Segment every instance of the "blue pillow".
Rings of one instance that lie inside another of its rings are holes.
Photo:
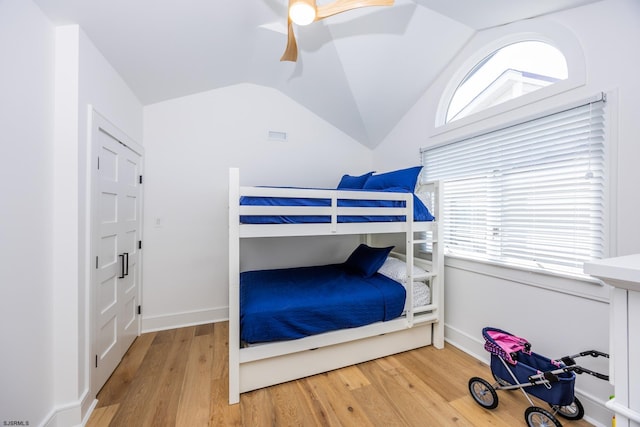
[[[360,176],[352,176],[347,174],[343,175],[339,183],[337,188],[338,190],[345,189],[362,189],[368,179],[374,172],[372,171],[367,173]]]
[[[379,248],[370,247],[364,244],[360,244],[352,253],[345,262],[344,266],[347,270],[355,273],[367,278],[373,276],[384,263],[394,246]]]
[[[414,192],[418,177],[422,169],[422,165],[410,168],[398,170],[380,174],[374,175],[367,179],[364,185],[363,189],[382,190],[389,188],[397,187],[405,189],[409,192]]]
[[[414,221],[434,221],[435,217],[432,215],[427,207],[419,197],[415,194],[413,194],[413,200],[414,212],[413,217]],[[405,189],[398,187],[392,187],[381,190],[385,192],[411,193]]]

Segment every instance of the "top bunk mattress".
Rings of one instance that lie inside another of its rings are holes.
[[[291,206],[322,207],[330,207],[332,201],[328,198],[284,197],[271,197],[241,196],[240,201],[240,206],[279,206],[284,207]],[[294,224],[331,223],[331,215],[240,215],[240,222],[244,224]],[[354,208],[406,208],[406,202],[397,200],[373,200],[373,195],[371,200],[341,198],[337,199],[337,207]],[[337,223],[394,222],[406,222],[406,215],[337,215]],[[419,197],[413,194],[413,221],[433,221],[434,217]],[[378,190],[361,190],[349,190],[359,192],[374,191],[381,192],[408,193],[408,191],[402,191],[398,189]]]

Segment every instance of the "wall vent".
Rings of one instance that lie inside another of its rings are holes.
[[[287,141],[287,134],[286,132],[278,131],[268,131],[268,139],[274,141]]]

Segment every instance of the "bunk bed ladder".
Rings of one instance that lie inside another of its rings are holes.
[[[414,323],[414,319],[413,278],[414,252],[415,254],[414,241],[415,239],[413,214],[414,210],[413,205],[413,196],[411,195],[407,200],[406,204],[409,215],[406,218],[407,222],[406,239],[406,258],[407,280],[406,287],[407,285],[407,305],[406,319],[409,327],[413,327]]]
[[[440,350],[444,347],[444,322],[445,318],[444,303],[444,271],[445,267],[444,262],[444,242],[442,241],[443,233],[443,214],[442,210],[443,196],[443,186],[441,180],[434,183],[434,193],[433,214],[436,219],[435,226],[432,231],[432,271],[438,272],[432,279],[432,303],[437,304],[438,318],[438,322],[433,324],[433,345]]]
[[[239,304],[240,298],[239,294],[240,258],[240,227],[238,201],[240,197],[239,169],[232,167],[229,171],[229,404],[234,404],[239,403],[240,397],[240,326],[239,321],[240,309]]]

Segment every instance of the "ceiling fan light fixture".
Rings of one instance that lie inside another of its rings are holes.
[[[316,5],[316,0],[288,0],[287,39],[287,43],[285,51],[280,60],[295,62],[297,61],[298,51],[296,39],[293,26],[294,23],[298,25],[307,25],[312,23],[334,15],[354,9],[372,6],[390,6],[394,4],[394,0],[335,0],[326,4]]]
[[[289,9],[289,16],[292,21],[298,25],[302,26],[307,25],[311,23],[315,20],[316,16],[316,9],[315,0],[297,0],[292,2],[291,3]]]

